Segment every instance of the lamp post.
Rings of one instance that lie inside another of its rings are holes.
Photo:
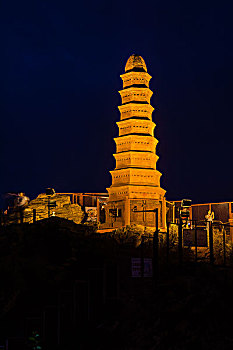
[[[210,262],[213,266],[214,262],[214,258],[213,243],[213,229],[212,225],[214,218],[214,212],[211,212],[211,210],[209,210],[207,215],[205,217],[207,221],[207,227],[209,235],[209,246],[210,258]]]
[[[154,212],[155,214],[155,230],[153,236],[153,257],[152,261],[153,271],[153,280],[155,286],[158,278],[158,250],[159,246],[158,227],[158,208],[157,208],[150,210],[142,209],[144,210],[137,210],[137,206],[134,206],[133,211],[134,212],[138,213],[139,212],[144,212],[142,213],[149,212]]]

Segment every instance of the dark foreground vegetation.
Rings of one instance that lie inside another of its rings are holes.
[[[132,231],[104,234],[97,233],[94,227],[85,225],[78,225],[64,219],[50,218],[33,224],[13,225],[0,228],[0,345],[4,345],[8,339],[8,349],[32,349],[39,345],[43,349],[162,349],[233,349],[232,321],[233,315],[232,297],[233,293],[233,273],[231,267],[211,266],[207,263],[184,262],[181,266],[171,254],[169,265],[163,257],[164,251],[160,248],[160,270],[158,284],[153,287],[151,278],[131,278],[131,257],[141,257],[141,233]],[[144,246],[143,254],[147,257],[152,257],[152,248],[149,240]],[[34,335],[38,333],[38,338],[33,340]]]

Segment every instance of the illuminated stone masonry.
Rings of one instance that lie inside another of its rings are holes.
[[[112,185],[108,188],[109,198],[106,210],[106,222],[102,227],[109,228],[113,228],[136,224],[153,227],[155,226],[155,214],[151,212],[136,212],[132,210],[136,207],[138,211],[145,210],[159,209],[159,226],[161,230],[166,230],[166,212],[165,191],[160,186],[160,181],[161,173],[156,169],[156,165],[158,158],[156,154],[156,146],[158,141],[154,136],[154,132],[155,124],[152,120],[152,113],[154,109],[150,104],[150,100],[153,93],[149,88],[149,82],[151,77],[147,72],[147,67],[142,57],[137,55],[131,55],[127,62],[125,69],[125,73],[121,75],[123,82],[123,90],[119,91],[122,100],[122,104],[119,108],[120,114],[120,119],[117,123],[119,130],[119,136],[114,139],[116,146],[116,152],[114,155],[116,162],[116,166],[114,170],[110,172],[112,176]]]

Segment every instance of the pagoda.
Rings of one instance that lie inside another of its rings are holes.
[[[154,132],[155,124],[152,120],[152,113],[154,109],[150,104],[150,100],[153,93],[149,88],[149,84],[151,77],[147,72],[147,68],[144,60],[141,56],[135,55],[131,55],[128,60],[125,67],[125,73],[120,76],[123,81],[123,89],[119,91],[122,101],[122,105],[118,107],[120,112],[120,119],[117,123],[119,130],[119,136],[114,139],[116,146],[116,152],[114,155],[116,162],[116,166],[114,170],[110,171],[112,178],[112,185],[107,190],[109,194],[109,198],[106,210],[106,222],[104,226],[110,228],[115,228],[135,224],[151,227],[155,227],[155,213],[146,211],[158,208],[159,218],[159,228],[165,231],[166,223],[166,211],[165,190],[160,187],[160,180],[161,174],[156,168],[158,157],[156,154],[156,146],[158,141],[154,136]]]

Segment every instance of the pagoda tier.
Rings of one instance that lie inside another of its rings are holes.
[[[138,103],[137,102],[141,103],[145,103],[150,104],[150,100],[153,93],[149,88],[133,87],[129,87],[128,89],[124,89],[119,91],[122,101],[122,105],[125,104],[132,102]]]
[[[114,138],[114,140],[116,144],[116,152],[118,153],[130,151],[130,150],[135,151],[141,152],[145,151],[155,153],[155,148],[158,142],[158,140],[153,137],[149,135],[130,134],[120,137]]]
[[[155,124],[152,120],[152,113],[154,109],[150,103],[151,97],[153,93],[149,88],[149,84],[151,77],[147,72],[146,64],[141,56],[133,55],[127,61],[125,69],[125,74],[121,75],[123,83],[123,89],[119,91],[121,97],[122,103],[119,107],[120,115],[120,119],[117,123],[119,130],[119,136],[114,139],[116,146],[116,152],[114,155],[116,162],[116,166],[114,170],[110,171],[112,178],[112,185],[108,188],[109,198],[106,210],[106,222],[105,227],[120,227],[133,224],[141,224],[147,226],[155,226],[154,213],[148,213],[145,220],[145,215],[133,213],[135,206],[140,210],[143,208],[152,209],[158,208],[159,212],[159,225],[160,229],[165,229],[166,225],[166,212],[165,191],[160,186],[160,180],[161,174],[156,168],[158,157],[156,154],[156,148],[158,141],[154,136],[154,132]],[[117,209],[118,215],[113,218],[111,214],[113,209]]]
[[[117,153],[113,155],[116,161],[116,168],[114,169],[118,169],[131,168],[131,167],[136,168],[142,167],[143,168],[156,169],[156,163],[159,157],[155,154],[151,152],[146,152],[140,151],[142,152],[134,151],[128,151],[121,153]]]
[[[134,118],[132,118],[128,119],[122,120],[116,123],[118,125],[119,129],[119,136],[123,136],[129,134],[144,134],[148,135],[153,136],[154,134],[155,123],[150,120],[146,120]]]
[[[151,77],[148,73],[144,72],[138,72],[132,71],[128,73],[126,73],[120,76],[122,78],[123,82],[123,89],[126,89],[132,86],[144,85],[145,87],[149,87],[149,84]]]
[[[137,185],[142,186],[140,185],[153,186],[160,186],[160,181],[161,173],[157,170],[145,168],[145,169],[141,167],[139,168],[134,168],[118,169],[111,171],[110,172],[112,176],[112,186],[119,186],[128,184]]]
[[[152,198],[156,201],[161,201],[166,193],[167,192],[160,187],[155,187],[143,185],[137,186],[139,185],[122,185],[122,186],[106,188],[111,196],[112,201],[123,200],[127,197],[129,199],[152,199]]]
[[[143,118],[152,120],[152,113],[154,109],[151,105],[147,104],[135,103],[127,103],[129,104],[122,105],[118,107],[121,114],[120,119],[121,120],[123,120],[131,118]]]

